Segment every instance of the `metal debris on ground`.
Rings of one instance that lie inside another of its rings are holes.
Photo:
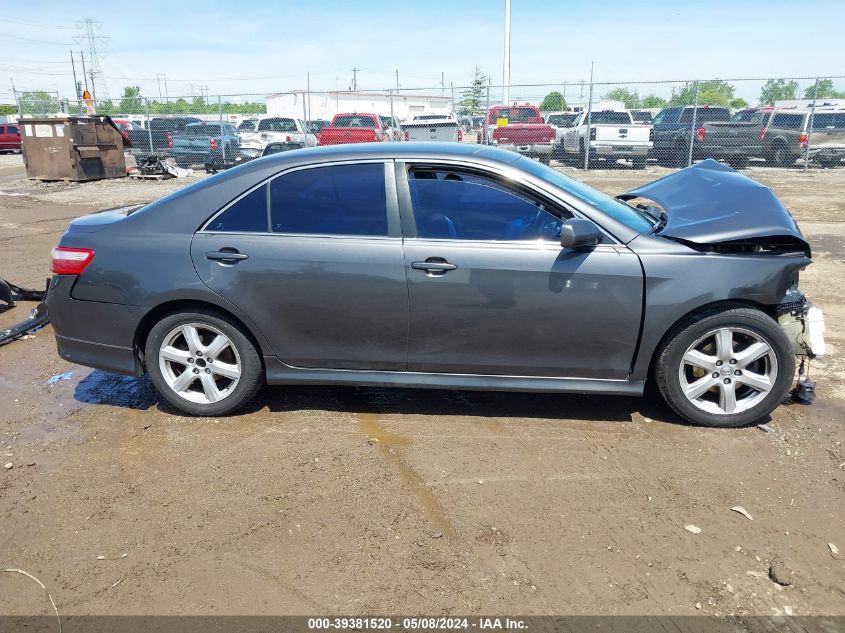
[[[828,543],[828,546],[830,551],[833,556],[833,557],[838,559],[839,551],[838,547],[834,544],[832,543]]]
[[[193,173],[193,169],[179,168],[174,157],[164,157],[157,155],[152,155],[137,161],[137,171],[129,175],[133,178],[140,179],[162,180],[174,177],[181,178],[189,176]]]
[[[775,432],[773,428],[770,425],[766,424],[759,424],[761,425],[757,425],[757,428],[767,433],[773,433]]]
[[[693,534],[700,534],[702,531],[702,529],[692,524],[687,524],[689,525],[684,526],[684,529],[689,532]]]
[[[20,301],[37,301],[41,302],[31,312],[27,319],[5,330],[0,331],[0,346],[4,345],[39,329],[49,323],[49,316],[44,302],[49,286],[49,280],[44,291],[24,288],[0,278],[0,312],[13,308]]]

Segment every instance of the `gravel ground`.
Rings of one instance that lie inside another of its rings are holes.
[[[845,561],[828,544],[845,552],[845,449],[842,445],[845,408],[845,366],[839,353],[845,334],[845,169],[801,171],[752,168],[747,173],[772,187],[794,213],[813,247],[815,263],[802,275],[802,288],[826,313],[831,354],[811,367],[820,393],[814,406],[781,406],[770,419],[771,433],[757,428],[717,430],[686,426],[657,400],[555,395],[307,387],[265,388],[246,412],[230,418],[196,419],[176,415],[143,378],[138,380],[68,364],[57,357],[51,327],[0,349],[0,450],[13,468],[0,470],[0,545],[3,567],[26,569],[44,582],[62,614],[291,614],[456,613],[587,614],[845,614]],[[0,275],[21,284],[40,285],[48,274],[49,251],[71,218],[99,208],[151,200],[197,179],[156,182],[111,181],[46,185],[25,181],[18,156],[0,156],[0,193],[0,209]],[[53,612],[41,589],[22,575],[0,573],[0,614]],[[612,194],[667,173],[651,167],[644,172],[601,169],[577,176]],[[793,583],[785,587],[768,579],[770,563],[779,558]],[[0,327],[22,319],[29,305],[0,315]],[[47,385],[48,378],[67,370],[71,378]],[[730,509],[742,505],[754,520]],[[702,529],[697,535],[683,529],[690,523]]]

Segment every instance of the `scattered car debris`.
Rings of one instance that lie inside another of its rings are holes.
[[[743,515],[744,516],[749,520],[753,520],[752,516],[741,506],[735,506],[730,509],[733,511]]]
[[[774,433],[775,431],[770,425],[766,424],[759,424],[761,425],[757,425],[757,428],[767,433]]]
[[[73,371],[67,371],[62,373],[51,376],[47,381],[47,384],[50,385],[54,384],[62,380],[71,380],[73,375]]]
[[[100,555],[96,556],[97,560],[120,560],[125,558],[129,556],[127,553],[123,553],[122,555],[114,557],[108,557],[104,555]]]
[[[838,560],[839,553],[839,549],[836,545],[832,543],[828,543],[828,546],[832,556]]]
[[[176,160],[172,157],[156,155],[155,154],[146,157],[139,161],[137,165],[137,171],[131,174],[131,178],[142,179],[162,180],[174,177],[181,178],[189,176],[193,173],[193,169],[182,168],[177,165]]]
[[[792,576],[794,573],[781,559],[773,559],[770,565],[768,575],[771,580],[781,586],[790,586],[792,583]]]
[[[687,524],[689,525],[684,526],[684,529],[689,532],[693,534],[700,534],[702,531],[702,529],[692,524]]]
[[[793,616],[794,612],[791,606],[784,606],[783,609],[785,615],[789,616]]]
[[[13,468],[13,463],[11,462],[9,462],[4,464],[4,468],[8,470]]]
[[[21,287],[0,278],[0,312],[13,308],[20,301],[37,301],[41,302],[31,312],[27,319],[5,330],[0,331],[0,347],[39,329],[49,323],[49,316],[44,302],[49,286],[49,280],[44,291],[40,291]]]

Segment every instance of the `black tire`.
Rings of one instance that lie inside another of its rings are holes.
[[[795,358],[790,342],[781,327],[769,316],[758,310],[742,307],[734,307],[706,311],[693,316],[674,329],[667,337],[665,343],[656,356],[653,369],[657,385],[663,397],[672,409],[682,417],[697,425],[727,428],[744,426],[763,418],[776,408],[786,397],[794,380]],[[684,355],[694,342],[708,333],[720,327],[740,328],[752,332],[768,343],[777,361],[777,374],[773,386],[765,397],[753,406],[736,414],[714,413],[702,410],[692,403],[683,392],[679,373]]]
[[[777,143],[774,147],[771,154],[772,159],[771,161],[774,166],[783,168],[792,167],[795,163],[796,157],[788,149],[784,143]]]
[[[832,169],[837,167],[841,165],[841,159],[838,158],[834,159],[820,159],[819,162],[823,168]]]
[[[741,170],[747,168],[749,161],[749,157],[732,157],[725,160],[733,169],[737,170]]]
[[[177,409],[190,415],[201,416],[220,416],[229,414],[241,408],[254,397],[265,381],[263,364],[255,345],[242,326],[226,315],[215,310],[198,307],[189,312],[174,313],[164,317],[154,325],[150,332],[145,345],[145,362],[147,371],[160,394]],[[193,402],[182,397],[170,387],[163,375],[159,363],[159,351],[165,339],[174,328],[186,324],[198,324],[207,325],[223,333],[233,344],[240,358],[241,368],[240,377],[232,392],[219,401],[212,403],[201,403]]]
[[[674,148],[671,160],[671,166],[681,169],[688,167],[689,153],[689,148],[681,144],[677,144]]]
[[[585,162],[586,164],[586,169],[591,169],[594,165],[594,159],[590,158],[588,163],[587,160],[585,145],[582,140],[579,144],[579,151],[577,155],[577,162],[576,167],[583,169],[585,168]]]
[[[636,157],[632,159],[632,168],[638,170],[643,170],[646,166],[646,158],[642,157]]]
[[[549,154],[539,154],[538,158],[540,163],[541,163],[545,165],[549,165],[551,161],[551,155]]]

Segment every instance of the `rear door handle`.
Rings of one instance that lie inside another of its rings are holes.
[[[225,263],[236,263],[239,261],[248,259],[249,256],[241,253],[234,249],[223,249],[219,251],[206,252],[205,257],[209,260],[219,261]]]
[[[449,263],[443,259],[439,261],[424,261],[412,262],[411,265],[412,269],[422,270],[430,272],[445,272],[457,269],[457,265]]]

